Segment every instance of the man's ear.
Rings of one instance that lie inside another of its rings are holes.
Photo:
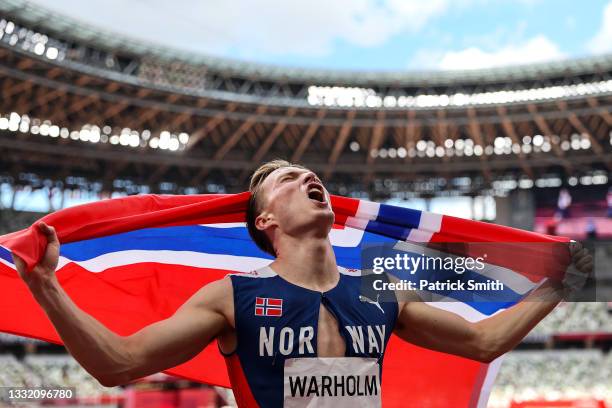
[[[270,214],[264,211],[257,216],[255,220],[255,227],[259,230],[263,231],[269,227],[273,221],[273,216]]]

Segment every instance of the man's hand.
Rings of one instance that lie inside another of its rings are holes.
[[[587,279],[591,274],[593,270],[593,258],[589,253],[587,249],[582,246],[579,242],[573,241],[569,243],[569,247],[571,258],[571,263],[567,268],[563,282],[564,287],[569,291],[573,291],[580,290],[584,285]]]
[[[572,241],[569,246],[572,259],[572,264],[581,272],[588,275],[593,271],[593,257],[589,253],[587,249],[582,246],[579,242]]]
[[[43,257],[39,263],[34,267],[32,271],[28,272],[26,264],[20,257],[14,254],[12,255],[18,273],[28,286],[32,289],[41,283],[50,280],[55,279],[55,271],[57,267],[59,256],[60,244],[55,229],[43,222],[39,222],[38,227],[42,233],[46,236],[47,244]]]

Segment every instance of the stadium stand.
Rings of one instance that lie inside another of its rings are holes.
[[[10,386],[21,387],[23,386],[32,387],[42,386],[42,381],[40,377],[36,375],[21,362],[17,360],[15,356],[11,354],[4,354],[0,356],[0,363],[3,368],[0,372],[0,386]]]
[[[39,354],[26,356],[23,360],[18,360],[13,354],[2,354],[0,358],[0,363],[3,367],[0,371],[0,386],[55,387],[75,387],[77,395],[93,397],[104,395],[122,394],[123,390],[119,387],[108,388],[102,386],[92,377],[70,356],[66,354],[60,355],[51,355]]]
[[[556,334],[581,332],[582,333],[612,333],[612,314],[608,311],[605,303],[601,302],[586,302],[582,303],[562,303],[532,330],[529,337],[549,337]]]
[[[105,387],[101,385],[92,377],[68,354],[31,354],[20,360],[11,354],[0,354],[0,387],[24,387],[73,388],[75,397],[70,401],[64,401],[61,405],[91,407],[142,406],[178,406],[182,407],[201,406],[219,406],[218,401],[233,401],[233,395],[227,390],[220,388],[216,390],[211,387],[202,386],[196,387],[171,387],[176,393],[165,392],[163,385],[177,383],[181,380],[161,374],[148,377],[142,380],[135,386],[130,387],[130,391],[126,393],[125,387]]]
[[[52,387],[76,387],[76,395],[80,396],[97,397],[103,395],[118,395],[123,393],[122,387],[113,387],[109,388],[101,385],[90,375],[69,355],[55,355],[36,354],[26,356],[22,362],[23,366],[28,368],[26,372],[30,373],[36,378],[40,379],[42,385]]]
[[[18,142],[0,144],[12,152],[1,171],[10,185],[69,188],[110,193],[114,191],[178,193],[240,191],[256,162],[281,156],[301,162],[324,175],[332,191],[380,199],[443,195],[508,195],[514,191],[533,188],[558,188],[561,184],[600,185],[607,184],[611,145],[610,122],[612,56],[607,55],[563,62],[481,70],[446,72],[347,72],[281,68],[189,54],[119,37],[18,0],[10,0],[1,4],[0,43],[2,85],[6,95],[0,102],[0,131],[20,135]],[[38,158],[43,153],[68,158],[61,170]],[[11,173],[17,161],[28,167],[28,174]],[[51,106],[23,95],[48,95]]]
[[[562,399],[577,399],[594,397],[612,403],[612,354],[605,355],[599,350],[553,350],[551,351],[517,351],[509,353],[505,358],[497,378],[489,403],[489,407],[508,406],[512,400],[517,401],[539,399],[549,400]]]

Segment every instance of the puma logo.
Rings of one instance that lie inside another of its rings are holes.
[[[377,294],[376,298],[376,302],[371,299],[365,296],[361,295],[359,295],[359,300],[362,302],[367,302],[367,303],[375,305],[383,314],[385,313],[383,309],[380,305],[379,300],[379,294]]]

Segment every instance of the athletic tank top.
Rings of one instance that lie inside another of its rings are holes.
[[[396,322],[398,311],[397,301],[383,302],[360,295],[361,273],[341,270],[338,285],[326,292],[319,292],[295,285],[280,277],[269,266],[247,274],[232,275],[237,346],[234,352],[225,356],[230,379],[236,400],[240,407],[279,407],[332,406],[339,408],[346,406],[376,406],[380,404],[380,376],[385,349]],[[347,348],[343,358],[317,358],[317,328],[321,303],[335,318]]]

